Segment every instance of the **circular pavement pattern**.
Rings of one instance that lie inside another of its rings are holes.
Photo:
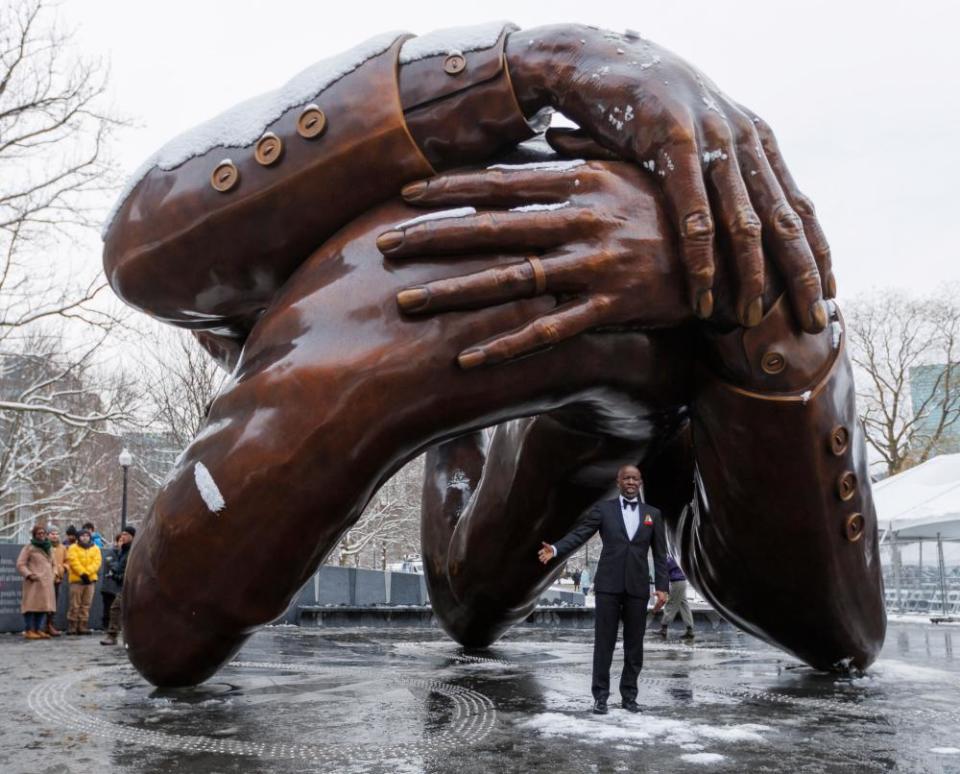
[[[424,715],[424,705],[430,704],[429,721],[414,731],[414,740],[390,743],[386,734],[378,734],[375,741],[342,740],[320,744],[303,744],[223,738],[212,735],[167,733],[107,719],[103,707],[111,705],[110,693],[126,680],[133,680],[135,686],[148,689],[128,664],[78,671],[43,681],[27,695],[28,706],[42,722],[129,744],[179,751],[307,761],[340,770],[338,764],[363,765],[394,757],[399,759],[441,753],[452,748],[478,745],[492,730],[498,716],[493,703],[487,696],[463,686],[389,673],[375,673],[363,668],[349,669],[277,662],[233,661],[228,667],[241,673],[239,683],[258,674],[269,679],[280,674],[320,678],[330,687],[317,693],[326,715],[336,714],[336,692],[349,694],[376,685],[376,700],[392,703],[383,710],[394,718]],[[150,699],[127,695],[124,711],[108,713],[135,721],[136,712],[129,712],[131,699],[136,709],[150,708]],[[205,695],[216,695],[216,686],[209,687]],[[309,715],[309,708],[301,706],[296,712]],[[356,703],[355,695],[350,695],[351,707]],[[230,673],[220,675],[222,679],[230,679]],[[276,700],[283,703],[283,693]]]

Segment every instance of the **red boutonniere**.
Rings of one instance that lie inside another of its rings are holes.
[[[644,519],[644,526],[652,526],[653,524],[653,519],[652,514],[648,513],[646,513]]]

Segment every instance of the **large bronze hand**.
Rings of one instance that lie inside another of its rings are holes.
[[[507,51],[510,73],[520,101],[528,114],[549,104],[574,120],[602,145],[641,165],[661,183],[671,220],[680,238],[680,252],[687,276],[691,304],[701,317],[710,317],[713,301],[711,289],[717,264],[714,234],[728,238],[739,265],[738,315],[743,325],[755,325],[762,317],[763,251],[783,275],[798,322],[808,333],[822,330],[828,322],[822,298],[836,295],[829,249],[809,199],[800,193],[776,146],[774,135],[761,119],[726,96],[709,79],[679,57],[636,34],[618,34],[577,25],[557,25],[514,33],[509,38]]]
[[[553,294],[559,303],[534,320],[463,351],[458,360],[464,369],[501,362],[548,347],[590,328],[606,325],[629,325],[650,328],[676,325],[693,317],[685,301],[685,281],[674,243],[663,235],[672,233],[658,204],[658,190],[635,165],[620,162],[546,163],[542,165],[499,165],[483,171],[459,173],[434,178],[418,199],[423,203],[454,206],[468,204],[486,208],[482,213],[462,210],[454,216],[400,224],[380,237],[378,247],[392,259],[488,252],[498,253],[497,267],[406,288],[397,295],[399,307],[406,313],[417,314],[485,307],[521,298]],[[515,254],[515,262],[503,264],[502,255]]]

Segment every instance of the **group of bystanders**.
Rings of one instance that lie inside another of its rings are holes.
[[[24,616],[24,638],[28,640],[46,640],[63,634],[53,624],[62,585],[65,577],[68,585],[67,635],[91,635],[90,616],[96,585],[100,579],[103,604],[102,628],[107,632],[101,644],[116,645],[121,626],[121,594],[129,551],[136,532],[133,526],[125,526],[109,548],[92,523],[86,522],[80,530],[71,525],[65,531],[65,541],[61,542],[59,532],[55,527],[34,526],[30,540],[18,556],[16,567],[23,579],[21,610]]]

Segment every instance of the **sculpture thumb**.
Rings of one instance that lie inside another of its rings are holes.
[[[545,136],[547,142],[559,155],[571,158],[610,160],[624,160],[620,156],[600,145],[581,129],[573,129],[556,127],[548,129]]]

